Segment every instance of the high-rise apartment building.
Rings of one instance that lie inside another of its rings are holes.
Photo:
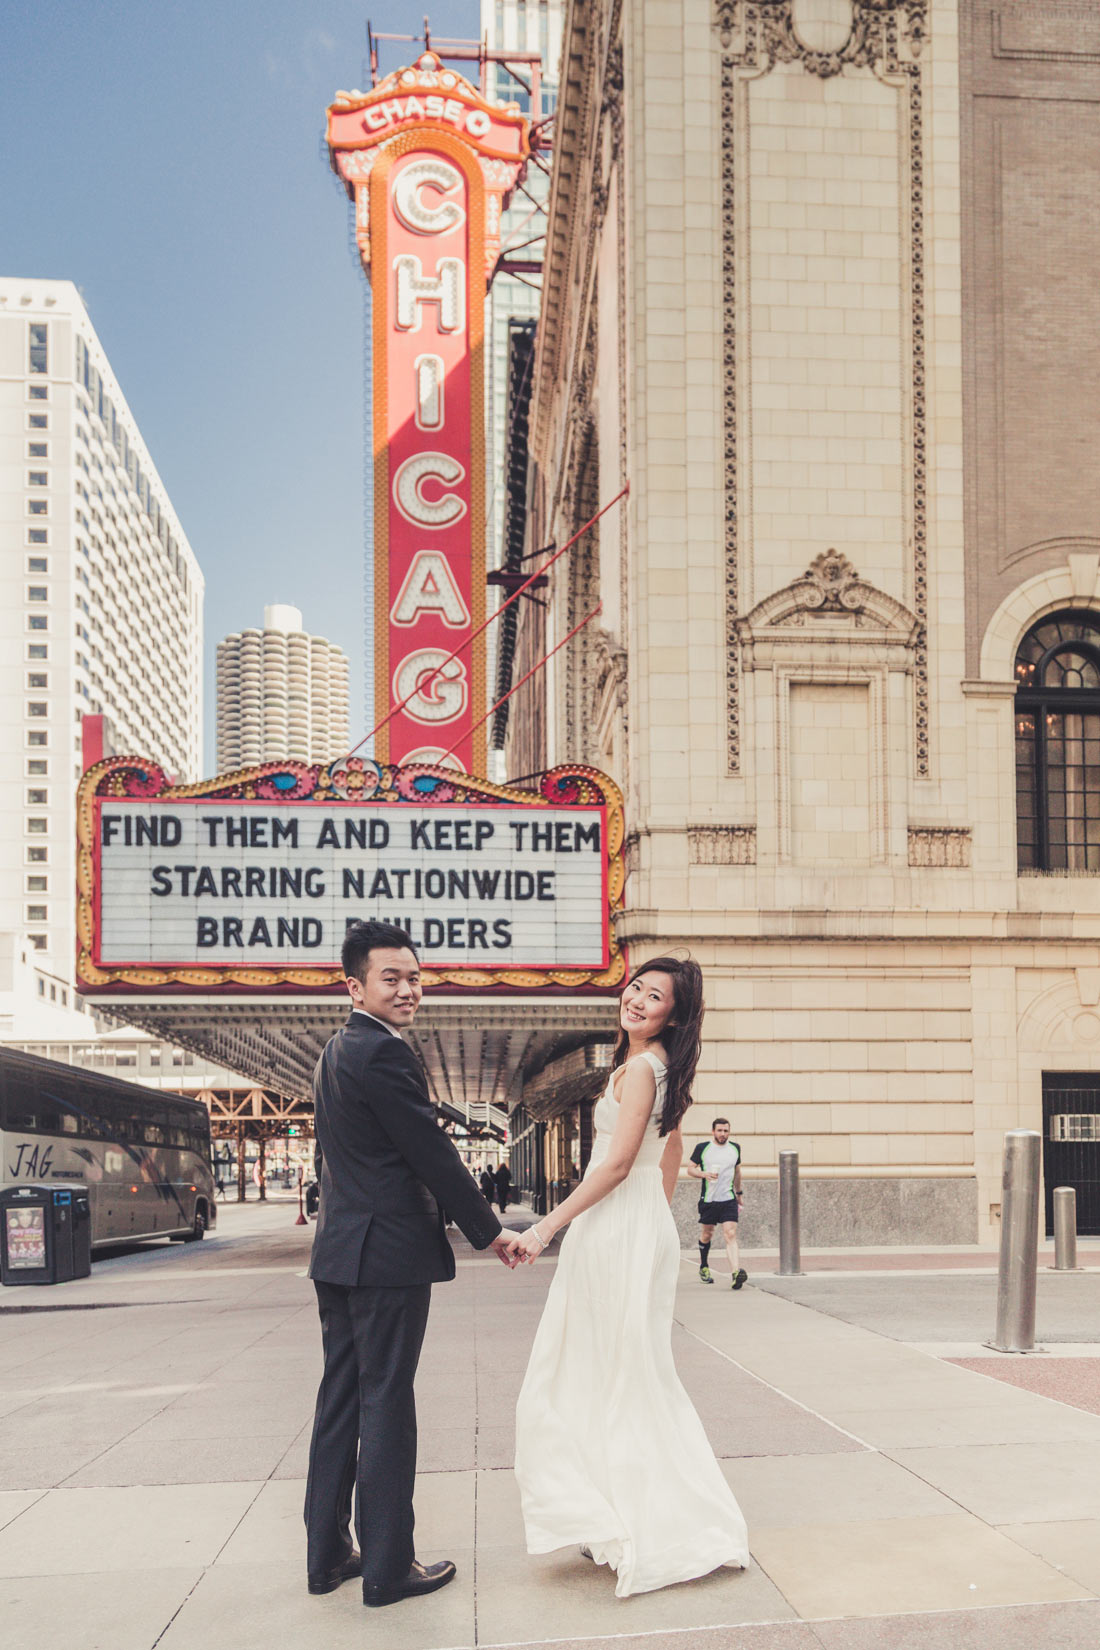
[[[217,649],[217,756],[219,772],[228,772],[262,761],[289,759],[321,763],[345,754],[349,738],[349,694],[348,661],[341,649],[324,638],[311,636],[304,631],[301,611],[288,605],[265,606],[263,630],[250,629],[225,637]]]
[[[200,771],[203,578],[75,285],[67,281],[0,278],[0,663],[0,1036],[19,1035],[26,992],[35,1011],[71,1009],[74,950],[74,791],[81,769],[81,721],[87,712],[106,717],[113,749],[146,755],[184,781]]]

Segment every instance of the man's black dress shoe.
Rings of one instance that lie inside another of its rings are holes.
[[[379,1607],[395,1603],[403,1599],[428,1594],[446,1585],[456,1576],[456,1565],[451,1561],[447,1560],[426,1566],[414,1560],[409,1572],[402,1581],[388,1585],[378,1585],[364,1584],[363,1597],[365,1606]]]
[[[326,1573],[308,1577],[308,1589],[311,1594],[326,1594],[335,1590],[346,1580],[361,1576],[362,1570],[362,1561],[360,1553],[354,1550],[345,1561],[336,1568]]]

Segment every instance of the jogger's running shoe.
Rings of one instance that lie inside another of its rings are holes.
[[[743,1269],[739,1269],[733,1279],[732,1286],[732,1290],[739,1290],[747,1280],[748,1273]]]
[[[715,1280],[709,1267],[702,1265],[699,1269],[699,1274],[700,1280],[706,1284],[713,1284]]]

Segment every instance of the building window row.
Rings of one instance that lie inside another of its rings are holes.
[[[103,378],[92,363],[85,341],[79,336],[76,341],[76,380],[84,388],[93,413],[97,415],[117,455],[121,470],[125,473],[147,519],[152,536],[158,540],[184,591],[189,593],[190,581],[186,560],[152,489],[110,396],[106,391]]]

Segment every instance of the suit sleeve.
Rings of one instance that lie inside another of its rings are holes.
[[[457,1224],[475,1250],[485,1249],[504,1230],[464,1165],[452,1142],[440,1127],[420,1067],[410,1049],[396,1037],[379,1038],[369,1066],[365,1095],[377,1122],[417,1176],[429,1188],[438,1203]]]

